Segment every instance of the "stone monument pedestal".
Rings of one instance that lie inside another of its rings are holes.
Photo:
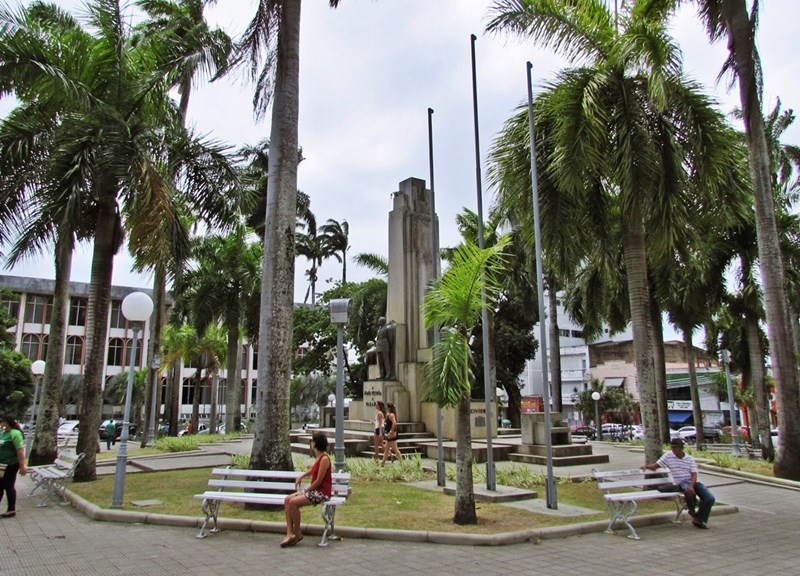
[[[602,463],[609,461],[608,455],[594,455],[590,444],[578,445],[572,444],[570,427],[562,420],[562,414],[558,412],[551,412],[551,422],[552,462],[554,466],[563,466]],[[547,465],[546,448],[546,426],[545,415],[542,411],[538,413],[525,413],[521,415],[521,437],[522,443],[518,452],[510,454],[510,460],[515,461],[533,463],[543,465]]]

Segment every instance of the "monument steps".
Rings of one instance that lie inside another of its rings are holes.
[[[554,456],[552,460],[554,467],[605,463],[609,462],[609,457],[605,454],[589,454],[585,455],[563,456],[560,457]],[[546,456],[533,454],[511,453],[508,458],[514,462],[519,462],[532,464],[545,465],[547,464]]]

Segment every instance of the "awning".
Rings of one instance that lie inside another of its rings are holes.
[[[669,423],[674,424],[678,424],[682,425],[686,423],[693,415],[692,411],[687,411],[670,410],[668,413],[668,417]]]
[[[625,379],[624,377],[607,377],[603,379],[603,383],[604,387],[618,387],[622,385]]]

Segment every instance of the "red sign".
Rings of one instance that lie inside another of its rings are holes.
[[[543,397],[538,395],[533,395],[529,396],[521,396],[521,413],[533,413],[544,412],[544,404]]]

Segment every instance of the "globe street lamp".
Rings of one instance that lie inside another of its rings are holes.
[[[124,409],[123,424],[116,463],[114,488],[111,508],[122,508],[125,483],[125,475],[127,464],[127,443],[129,438],[130,416],[130,409],[134,375],[136,351],[138,335],[141,328],[138,323],[144,323],[152,314],[154,305],[152,300],[148,295],[141,292],[133,292],[124,298],[121,307],[123,315],[131,324],[133,335]]]
[[[45,371],[45,361],[41,360],[37,360],[31,364],[31,371],[35,377],[35,384],[33,400],[30,417],[29,416],[28,433],[25,449],[25,454],[30,462],[30,450],[34,433],[34,419],[37,409],[38,394],[43,375]]]
[[[598,391],[594,391],[591,395],[592,400],[594,400],[595,406],[595,413],[596,433],[598,440],[602,440],[602,429],[600,421],[599,408],[599,402],[601,395]]]
[[[344,452],[345,454],[343,428],[344,418],[343,379],[344,354],[343,349],[343,335],[344,329],[349,320],[349,316],[352,305],[350,298],[331,300],[329,306],[330,318],[337,328],[337,381],[335,393],[336,404],[335,409],[336,424],[335,429],[335,467],[338,472],[343,472],[345,465]]]

